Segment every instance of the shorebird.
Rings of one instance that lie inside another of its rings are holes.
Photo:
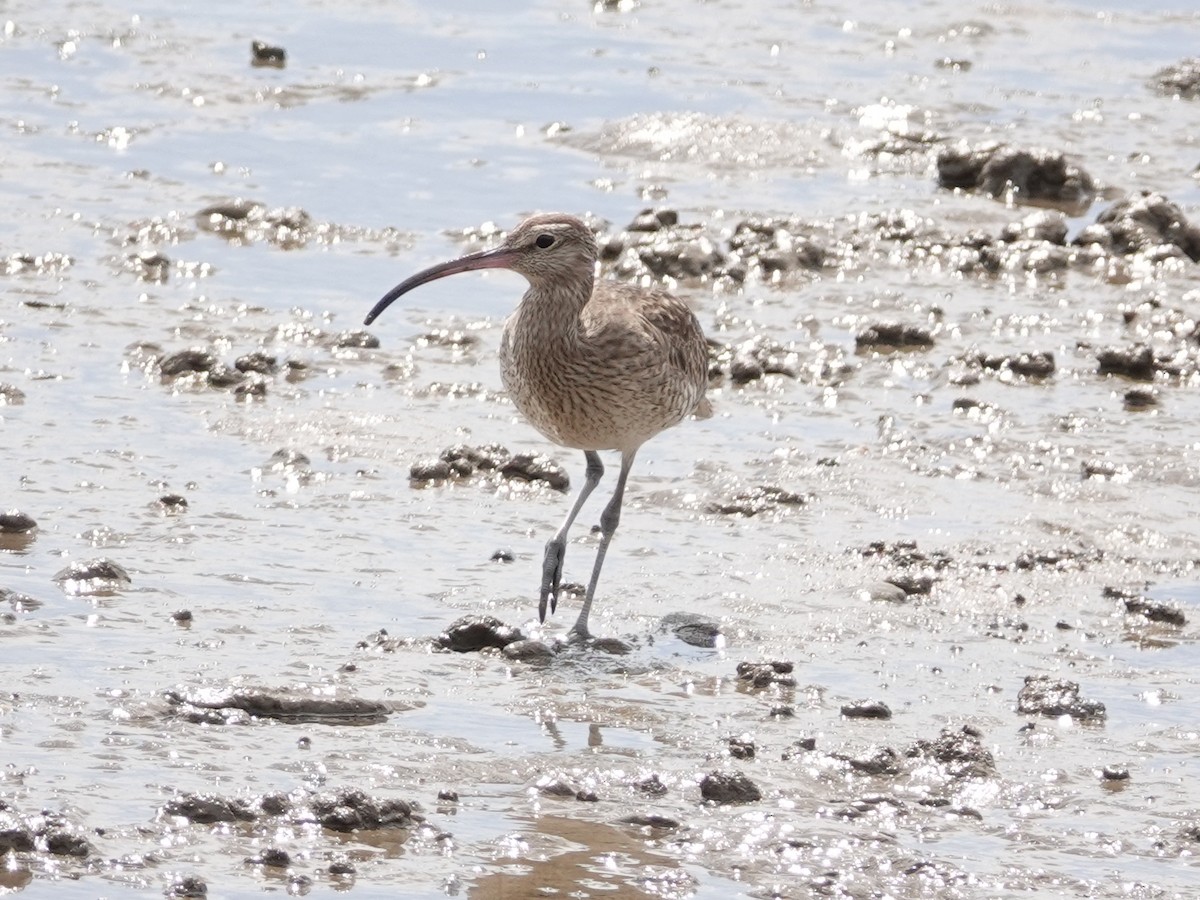
[[[705,395],[708,384],[707,344],[698,320],[685,303],[666,291],[595,279],[598,247],[592,231],[576,217],[555,213],[531,216],[509,232],[499,246],[433,266],[406,279],[384,295],[364,319],[368,326],[396,299],[419,286],[453,274],[486,268],[506,268],[523,275],[530,285],[503,329],[499,353],[502,381],[515,406],[536,430],[557,444],[585,452],[585,481],[561,526],[545,546],[539,600],[539,620],[557,607],[569,529],[605,471],[598,450],[617,450],[622,458],[614,493],[600,516],[601,536],[582,608],[570,634],[583,641],[591,638],[588,621],[604,559],[619,522],[626,482],[637,452],[646,441],[689,416],[707,417],[712,412]]]

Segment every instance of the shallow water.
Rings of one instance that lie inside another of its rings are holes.
[[[0,890],[60,897],[164,891],[182,874],[202,877],[212,898],[276,891],[402,896],[915,897],[1186,897],[1196,886],[1198,549],[1193,514],[1200,450],[1195,379],[1160,380],[1156,409],[1127,412],[1124,380],[1097,374],[1092,346],[1129,344],[1128,308],[1196,309],[1195,265],[1144,267],[1120,284],[1081,271],[974,278],[874,252],[791,283],[679,284],[711,336],[728,343],[764,334],[796,351],[801,375],[714,388],[715,417],[662,435],[641,452],[592,627],[635,645],[627,657],[567,654],[543,670],[484,654],[434,654],[426,640],[463,613],[486,612],[538,634],[533,598],[542,547],[569,501],[553,491],[483,483],[414,489],[408,467],[458,441],[551,453],[579,483],[583,460],[538,438],[499,393],[497,339],[522,283],[507,273],[449,279],[407,297],[373,328],[379,350],[330,347],[398,279],[462,249],[445,233],[546,208],[593,214],[620,228],[643,206],[666,206],[718,230],[748,214],[795,215],[836,224],[901,207],[960,231],[995,231],[1024,213],[991,199],[937,190],[928,153],[865,153],[880,136],[924,133],[1067,150],[1110,191],[1160,190],[1198,221],[1194,103],[1160,97],[1146,86],[1153,72],[1192,53],[1198,17],[1190,3],[1016,5],[966,13],[958,4],[645,3],[272,5],[187,11],[161,6],[7,4],[2,15],[4,196],[11,211],[0,317],[0,378],[25,396],[0,407],[0,504],[38,520],[31,535],[0,535],[0,587],[37,601],[0,608],[0,798],[21,815],[61,811],[93,848],[84,859],[38,852],[1,857]],[[421,804],[425,827],[341,835],[302,821],[194,825],[159,812],[180,791],[243,797],[352,788]],[[187,721],[166,694],[259,687],[388,701],[396,709],[381,725]],[[272,378],[261,401],[146,371],[139,341],[172,352],[203,344],[227,361],[258,348],[308,368]],[[899,750],[966,723],[980,730],[996,772],[965,781],[914,762],[895,775],[865,775],[844,761],[881,745]],[[300,247],[269,231],[230,241],[201,228],[200,209],[237,196],[307,211],[315,226]],[[1016,694],[1031,673],[1071,679],[1109,712],[1100,725],[1017,714]],[[953,561],[928,593],[896,603],[870,599],[869,587],[897,573],[893,557],[863,551],[907,540]],[[957,361],[974,352],[1053,351],[1053,379],[953,381]],[[927,353],[855,353],[855,332],[879,318],[937,326],[937,346]],[[710,502],[761,483],[799,492],[808,502],[743,519],[710,513]],[[52,580],[66,565],[105,556],[126,567],[132,581],[106,593],[72,594]],[[729,645],[699,650],[657,630],[660,616],[682,609],[720,620]],[[703,805],[697,782],[713,769],[745,771],[765,797],[747,805]],[[1182,608],[1185,626],[1146,626],[1102,590],[1131,589]],[[735,677],[739,660],[794,660],[796,687],[751,691]],[[286,46],[286,69],[250,67],[252,38]],[[568,578],[583,579],[594,542],[581,526],[567,554]],[[845,719],[840,707],[863,697],[886,701],[891,720]],[[467,329],[480,340],[464,348],[420,340],[437,328]],[[410,642],[387,654],[357,647],[380,629]],[[289,851],[286,871],[244,862],[268,846]],[[670,816],[673,830],[620,823],[630,812]],[[538,790],[556,779],[598,797],[591,803]],[[731,760],[728,740],[751,736],[756,758]],[[1082,478],[1080,466],[1096,459],[1114,465],[1114,477]],[[1066,550],[1061,562],[1018,567],[1017,558]],[[661,798],[636,789],[652,772],[668,787]],[[309,464],[278,465],[277,450],[301,451]],[[953,411],[962,396],[985,404],[977,415]],[[544,630],[560,635],[572,620],[566,608]],[[354,877],[329,875],[330,862],[348,860]],[[1121,765],[1128,781],[1101,779],[1102,767]],[[783,758],[806,735],[817,750]],[[168,258],[148,271],[139,251]],[[1093,222],[1102,200],[1069,225]]]

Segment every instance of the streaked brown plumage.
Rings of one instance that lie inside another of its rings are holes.
[[[422,284],[460,272],[489,267],[509,268],[525,276],[530,286],[504,328],[500,349],[502,380],[519,411],[544,435],[560,445],[583,450],[587,461],[585,483],[561,527],[546,545],[539,605],[540,618],[556,608],[568,530],[604,471],[597,450],[619,450],[622,464],[614,494],[601,516],[602,536],[582,609],[571,631],[580,638],[589,639],[588,618],[606,551],[618,524],[626,480],[637,451],[646,440],[693,414],[707,416],[707,347],[700,325],[686,304],[667,292],[594,279],[598,250],[594,236],[581,220],[561,213],[531,216],[511,231],[500,246],[432,267],[407,279],[385,295],[365,318],[368,325],[395,299]]]

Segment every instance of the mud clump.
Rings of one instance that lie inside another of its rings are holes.
[[[1050,717],[1068,716],[1083,721],[1101,721],[1107,716],[1104,703],[1080,698],[1080,684],[1064,679],[1056,679],[1044,675],[1026,676],[1017,698],[1017,712],[1024,714],[1035,714]]]
[[[893,717],[890,709],[884,702],[877,700],[869,700],[865,699],[842,705],[840,709],[842,715],[847,718],[860,718],[885,720]]]
[[[97,594],[113,592],[131,584],[132,580],[127,570],[121,565],[106,557],[100,557],[95,559],[73,563],[56,573],[52,580],[59,584],[61,588],[69,593],[86,594]]]
[[[1112,587],[1105,587],[1102,593],[1105,598],[1121,600],[1127,614],[1140,617],[1146,621],[1178,627],[1183,627],[1187,621],[1186,615],[1178,605],[1149,598],[1135,591],[1128,591]]]
[[[240,799],[231,799],[209,794],[198,794],[188,793],[172,799],[162,806],[160,812],[166,816],[181,817],[195,824],[208,824],[257,821],[258,816],[257,812],[248,801]]]
[[[342,833],[376,830],[384,828],[406,828],[423,821],[423,817],[416,813],[412,804],[400,799],[376,800],[357,788],[336,793],[321,795],[311,800],[312,812],[323,827]]]
[[[257,798],[226,798],[210,794],[182,794],[170,800],[159,809],[162,816],[181,817],[194,824],[214,824],[257,821],[264,816],[291,818],[295,823],[316,822],[333,831],[347,832],[395,827],[408,827],[424,820],[412,804],[400,799],[377,799],[356,788],[318,795],[293,803],[287,796],[270,794]]]
[[[535,665],[545,665],[554,659],[555,655],[554,650],[547,644],[541,641],[525,639],[520,639],[507,644],[502,648],[502,653],[507,660]]]
[[[686,612],[667,613],[660,621],[660,629],[672,633],[681,640],[693,646],[705,648],[715,648],[722,641],[723,636],[719,622],[698,614]]]
[[[261,203],[240,198],[233,198],[205,207],[196,213],[196,224],[200,230],[222,237],[234,244],[245,244],[264,241],[285,249],[293,249],[305,246],[315,235],[314,224],[309,214],[299,207],[277,208],[271,209]]]
[[[857,350],[878,349],[928,349],[934,345],[934,338],[928,329],[917,326],[890,322],[886,323],[877,323],[866,327],[856,335],[855,341]]]
[[[445,449],[435,458],[420,460],[412,464],[409,475],[411,486],[420,488],[448,482],[465,481],[478,476],[534,484],[542,483],[553,490],[564,492],[569,489],[570,480],[564,468],[543,454],[511,454],[505,447],[495,444],[476,447],[460,444]]]
[[[335,725],[361,725],[382,723],[394,709],[388,704],[351,697],[337,698],[311,696],[285,691],[252,690],[248,691],[232,691],[214,699],[190,697],[175,691],[166,691],[166,699],[181,710],[181,715],[195,722],[205,724],[231,724],[248,717],[252,719],[271,719],[293,722],[312,722]]]
[[[1160,93],[1188,100],[1200,99],[1200,57],[1191,57],[1167,66],[1155,73],[1151,80],[1151,86]]]
[[[745,491],[740,491],[728,499],[709,502],[707,509],[711,513],[722,515],[739,515],[749,518],[768,511],[773,511],[780,507],[798,507],[804,505],[805,497],[777,486],[769,485],[760,485]]]
[[[439,649],[461,653],[474,652],[488,648],[502,650],[511,644],[526,639],[518,628],[506,624],[492,616],[466,615],[455,621],[434,639],[434,646]]]
[[[1155,258],[1182,256],[1194,262],[1200,262],[1200,226],[1191,224],[1179,206],[1157,192],[1143,191],[1128,196],[1114,204],[1098,216],[1094,224],[1083,229],[1075,239],[1077,245],[1099,244],[1103,248],[1118,255],[1145,254]]]
[[[798,353],[763,335],[758,335],[722,352],[718,352],[716,361],[719,368],[727,369],[731,380],[736,385],[743,385],[760,379],[767,375],[777,374],[792,378],[796,377],[799,360]]]
[[[984,746],[981,732],[972,726],[965,725],[957,729],[945,728],[933,741],[922,739],[917,741],[904,752],[908,758],[924,758],[940,764],[948,775],[954,778],[984,778],[996,775],[996,766],[993,754]]]
[[[14,509],[0,514],[0,534],[23,534],[33,530],[37,527],[37,522],[30,516],[18,510]]]
[[[746,662],[738,663],[736,670],[738,679],[756,689],[761,689],[771,686],[794,687],[796,683],[793,673],[794,665],[791,661]]]
[[[1076,215],[1086,210],[1096,195],[1096,186],[1090,175],[1080,167],[1069,162],[1063,154],[1043,149],[1021,149],[993,143],[972,148],[963,141],[956,145],[942,150],[937,157],[938,184],[943,188],[976,191],[1001,200],[1010,196],[1018,203],[1051,206]]]
[[[44,811],[37,815],[25,816],[20,814],[4,800],[0,800],[0,856],[9,852],[24,853],[41,851],[52,855],[84,858],[92,855],[92,848],[78,828],[67,820],[62,814]]]
[[[874,776],[890,776],[899,774],[902,770],[900,754],[891,747],[879,746],[846,760],[853,771],[863,774]]]
[[[716,804],[736,804],[756,802],[762,799],[762,792],[755,783],[742,773],[733,773],[716,771],[705,775],[700,782],[701,799]]]
[[[287,55],[283,47],[270,45],[254,39],[251,43],[251,66],[256,67],[285,68]]]
[[[164,892],[167,897],[182,898],[207,898],[208,890],[206,882],[198,876],[183,876],[175,879]]]
[[[979,354],[972,360],[974,364],[985,370],[996,371],[1003,373],[1008,372],[1020,377],[1036,379],[1047,379],[1056,372],[1056,364],[1053,354],[1047,351],[1022,352],[1016,355],[1006,354]]]

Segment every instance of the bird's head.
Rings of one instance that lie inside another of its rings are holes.
[[[566,288],[577,286],[585,289],[585,296],[590,293],[598,251],[594,235],[585,223],[575,217],[559,213],[550,213],[530,216],[509,232],[499,247],[470,254],[451,261],[433,266],[406,279],[382,297],[364,320],[368,326],[397,298],[423,284],[457,273],[486,268],[508,268],[522,275],[536,288],[559,284]]]

